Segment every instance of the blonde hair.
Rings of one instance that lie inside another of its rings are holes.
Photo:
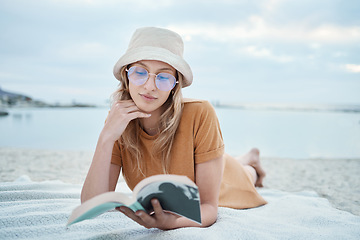
[[[159,125],[160,129],[160,132],[154,143],[152,150],[151,157],[156,158],[161,160],[162,172],[164,173],[168,173],[171,157],[171,150],[174,140],[175,134],[180,122],[183,106],[183,101],[181,89],[183,77],[181,73],[176,72],[178,82],[175,87],[171,92],[167,100],[163,106],[165,110],[160,117]],[[143,156],[140,150],[141,148],[139,139],[140,133],[140,123],[139,119],[135,119],[130,122],[120,138],[119,143],[131,153],[131,159],[125,159],[128,160],[135,161],[134,166],[137,166],[140,173],[145,176],[143,171],[146,167],[142,160]],[[120,83],[118,88],[112,95],[112,105],[118,101],[132,99],[129,90],[129,83],[126,72],[127,65],[120,69]]]

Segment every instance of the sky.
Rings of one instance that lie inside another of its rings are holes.
[[[223,103],[350,104],[360,104],[360,0],[259,0],[255,1],[235,0],[159,0],[155,1],[143,0],[0,0],[0,86],[3,90],[21,93],[51,103],[65,103],[76,102],[81,103],[104,104],[118,84],[112,73],[113,66],[125,52],[132,34],[139,27],[152,26],[168,28],[182,35],[185,45],[184,57],[193,70],[194,81],[191,86],[183,89],[183,96],[193,98],[199,98]]]

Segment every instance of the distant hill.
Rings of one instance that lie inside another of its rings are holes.
[[[33,99],[31,97],[21,94],[11,92],[7,91],[5,91],[0,88],[0,102],[3,104],[13,105],[19,102],[32,102]]]
[[[1,86],[0,89],[0,98],[15,98],[19,99],[20,98],[26,100],[26,99],[31,100],[32,100],[32,98],[28,96],[20,94],[15,93],[2,90]]]
[[[30,97],[26,95],[16,93],[7,91],[5,91],[0,88],[0,107],[4,108],[11,107],[54,107],[58,108],[79,107],[96,107],[95,105],[89,104],[77,103],[73,102],[72,104],[49,104],[40,100],[37,100]]]

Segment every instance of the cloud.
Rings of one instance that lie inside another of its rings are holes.
[[[291,62],[294,60],[293,57],[284,55],[275,55],[270,49],[257,47],[258,46],[248,46],[243,48],[242,49],[241,47],[240,52],[245,53],[251,56],[268,59],[283,63]]]
[[[71,95],[74,96],[78,95],[87,96],[95,96],[96,94],[96,89],[92,89],[86,88],[86,89],[82,87],[73,87],[61,86],[57,86],[56,89],[59,93],[64,94],[71,96]]]
[[[78,59],[97,58],[105,55],[109,52],[109,48],[105,45],[97,42],[85,42],[83,43],[75,43],[71,45],[63,47],[64,48],[59,49],[58,54],[66,59]]]
[[[360,73],[360,64],[347,64],[346,63],[345,68],[348,72],[359,73]]]
[[[219,87],[217,83],[223,69],[241,66],[241,77],[252,81],[230,79],[226,81],[237,81],[245,87],[253,88],[252,82],[256,83],[260,82],[266,87],[258,92],[265,97],[271,94],[266,88],[274,83],[262,81],[271,77],[279,82],[279,90],[284,82],[294,82],[298,80],[303,84],[319,79],[338,83],[325,88],[338,93],[339,86],[343,86],[343,95],[327,94],[315,101],[328,98],[329,101],[352,102],[359,99],[358,93],[354,93],[354,89],[359,89],[359,66],[358,57],[360,37],[360,28],[356,1],[323,0],[311,1],[262,0],[258,1],[230,0],[204,0],[192,1],[160,0],[156,2],[145,0],[40,0],[36,1],[16,0],[0,0],[0,19],[4,22],[0,50],[0,83],[3,88],[26,89],[30,95],[44,99],[90,99],[92,94],[97,95],[92,89],[106,85],[109,93],[118,85],[112,74],[112,66],[125,50],[135,28],[146,26],[154,26],[167,27],[179,33],[185,41],[185,57],[193,69],[196,80],[190,90],[193,95],[205,86],[218,92],[227,91],[228,85],[224,84],[224,89]],[[53,96],[58,86],[69,87],[60,91],[57,97]],[[274,95],[284,96],[291,100],[291,96],[274,90]],[[235,93],[232,97],[240,99],[241,95]],[[309,101],[305,93],[303,101]],[[75,89],[90,89],[89,92]],[[350,88],[349,82],[356,82]],[[248,98],[255,99],[249,93]]]
[[[261,7],[266,10],[271,12],[272,11],[276,10],[281,3],[285,1],[283,0],[269,0],[261,2]]]
[[[310,42],[334,44],[356,43],[360,41],[360,27],[356,26],[342,26],[334,24],[322,24],[314,27],[315,24],[309,25],[304,22],[295,22],[279,25],[271,24],[264,18],[255,14],[244,21],[225,26],[224,25],[211,22],[170,25],[169,28],[180,33],[184,38],[191,39],[196,36],[219,42],[232,42],[242,40],[257,40],[262,39],[292,42]]]
[[[101,1],[97,0],[53,0],[53,2],[58,3],[74,4],[85,5],[83,4],[88,5],[101,4]]]
[[[327,24],[328,25],[323,25],[318,27],[314,29],[310,29],[309,33],[304,31],[303,32],[304,39],[313,40],[321,42],[330,43],[343,43],[360,41],[360,27],[356,26],[352,26],[346,27],[339,26]]]
[[[19,74],[18,72],[14,73],[12,72],[8,72],[0,71],[0,78],[4,84],[4,82],[7,82],[15,81],[20,82],[25,81],[29,78],[25,75]]]
[[[123,1],[115,0],[105,0],[107,1],[99,0],[53,0],[53,2],[65,6],[71,5],[80,6],[88,6],[92,7],[105,6],[116,6],[120,4],[118,3],[125,5],[130,4],[134,4],[140,9],[147,9],[152,8],[150,9],[160,8],[173,5],[176,4],[176,0],[157,0],[155,5],[153,1],[143,0],[121,0]]]

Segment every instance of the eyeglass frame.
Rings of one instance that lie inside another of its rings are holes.
[[[175,76],[169,73],[163,72],[159,72],[158,74],[152,73],[149,72],[146,68],[139,66],[127,66],[125,70],[127,73],[127,77],[130,82],[131,80],[129,78],[128,73],[130,69],[130,68],[134,67],[138,67],[143,69],[147,72],[148,76],[146,80],[143,84],[138,85],[136,86],[140,86],[143,85],[149,80],[151,75],[154,75],[155,77],[154,79],[156,88],[161,91],[165,91],[160,89],[159,89],[156,83],[156,79],[159,74],[164,73],[168,74],[174,77],[175,80],[174,85],[170,90],[166,90],[169,91],[170,91],[174,89],[177,83],[179,83],[179,82]],[[133,83],[134,84],[136,85],[137,84]]]

